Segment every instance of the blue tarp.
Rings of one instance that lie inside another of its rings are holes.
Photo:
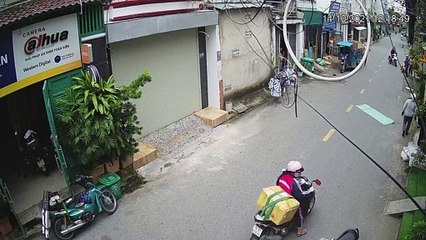
[[[340,46],[350,47],[354,44],[352,42],[344,41],[340,41],[342,42],[338,42],[337,45]]]

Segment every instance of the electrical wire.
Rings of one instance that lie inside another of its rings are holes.
[[[266,58],[269,62],[272,62],[272,59],[269,57],[268,56],[259,40],[258,39],[256,35],[251,29],[249,25],[250,24],[246,24],[246,26],[249,30],[252,35],[255,39],[258,44],[263,52]],[[253,24],[255,23],[253,22],[252,22]]]
[[[361,148],[349,138],[332,123],[322,114],[314,107],[301,97],[296,94],[298,99],[299,99],[303,102],[315,112],[326,122],[332,127],[344,138],[350,143],[366,157],[377,167],[393,181],[415,205],[426,218],[426,210],[421,207],[417,202],[403,186],[387,171],[376,161],[370,156]],[[409,88],[411,93],[414,96],[413,90],[407,79],[405,75],[403,74],[405,80]],[[424,123],[422,118],[419,119],[424,130]],[[389,36],[392,47],[394,46],[391,36]],[[381,1],[383,11],[385,12],[384,9],[382,0]],[[398,62],[401,68],[401,64],[398,58]],[[297,111],[295,108],[296,118],[297,116]],[[387,21],[386,24],[386,29],[388,29]],[[415,102],[417,103],[416,97],[414,97]],[[295,99],[295,104],[297,104],[297,99]]]
[[[266,0],[263,0],[262,4],[260,6],[255,14],[249,21],[241,23],[233,20],[234,19],[230,18],[234,23],[235,24],[241,25],[245,25],[251,22],[256,18],[259,13],[263,8],[263,7],[266,2]],[[224,7],[225,11],[226,12],[227,12],[227,8],[226,6],[229,2],[229,0],[227,0],[225,3]],[[229,17],[229,12],[228,15]]]
[[[322,114],[311,105],[299,95],[298,98],[303,102],[315,112],[334,129],[344,138],[363,154],[366,157],[384,173],[404,192],[422,213],[426,216],[426,210],[423,210],[421,207],[408,192],[408,191],[404,189],[402,185],[387,171],[361,148],[349,138],[333,124]]]
[[[248,40],[247,40],[242,32],[241,32],[236,23],[233,22],[234,25],[237,30],[244,39],[252,51],[264,62],[273,70],[273,68],[272,64],[271,64],[266,60],[268,60],[270,59],[265,60],[251,45]]]

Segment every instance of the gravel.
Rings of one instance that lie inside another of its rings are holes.
[[[193,115],[189,115],[191,116],[186,117],[163,128],[145,136],[138,140],[144,143],[152,145],[158,149],[159,153],[159,157],[166,160],[173,158],[180,153],[191,146],[196,146],[202,143],[204,138],[208,136],[213,132],[213,128],[204,123],[201,119]]]

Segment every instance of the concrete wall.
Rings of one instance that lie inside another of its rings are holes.
[[[244,9],[221,11],[219,17],[220,37],[222,65],[222,75],[225,89],[224,93],[225,99],[227,99],[250,87],[263,82],[269,77],[272,71],[271,67],[272,61],[272,32],[268,16],[264,11],[260,11],[257,17],[251,23],[239,25],[232,21],[242,23],[253,17],[258,9],[252,9]],[[251,15],[247,18],[244,18],[246,11]],[[255,35],[260,43],[256,41]],[[250,31],[253,33],[251,36]]]
[[[305,34],[303,30],[303,24],[296,24],[296,49],[295,54],[298,60],[299,58],[299,60],[303,57],[304,51],[305,44],[304,46],[305,39],[304,38]]]
[[[220,108],[220,100],[219,81],[222,79],[220,69],[221,71],[220,51],[219,28],[216,24],[216,26],[210,26],[205,28],[207,36],[206,35],[207,61],[208,85],[208,103],[209,107],[213,107]]]
[[[196,111],[201,109],[201,94],[198,49],[198,29],[191,29],[160,34],[129,40],[111,44],[111,58],[113,73],[116,79],[119,84],[128,84],[147,69],[152,75],[153,80],[142,88],[143,94],[141,98],[135,101],[138,108],[138,117],[143,128],[142,136],[152,132],[191,114]]]

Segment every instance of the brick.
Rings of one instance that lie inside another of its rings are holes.
[[[131,155],[129,156],[125,159],[125,160],[121,162],[121,169],[124,169],[133,164],[134,157],[135,156]]]
[[[225,122],[229,119],[229,115],[228,112],[220,109],[209,107],[207,107],[195,113],[194,114],[198,117],[203,120],[203,122],[212,127],[215,127]]]
[[[105,166],[106,172],[111,172],[115,173],[119,171],[120,169],[119,164],[119,160],[117,159],[110,162],[105,163]]]
[[[149,163],[157,158],[158,154],[158,150],[154,147],[153,146],[141,143],[138,146],[139,151],[138,152],[134,154],[133,165],[133,169],[135,169],[135,170]]]
[[[89,173],[93,178],[92,180],[94,184],[98,183],[98,179],[100,175],[104,174],[105,170],[105,167],[103,163],[102,165],[100,165],[91,170],[91,172]]]

